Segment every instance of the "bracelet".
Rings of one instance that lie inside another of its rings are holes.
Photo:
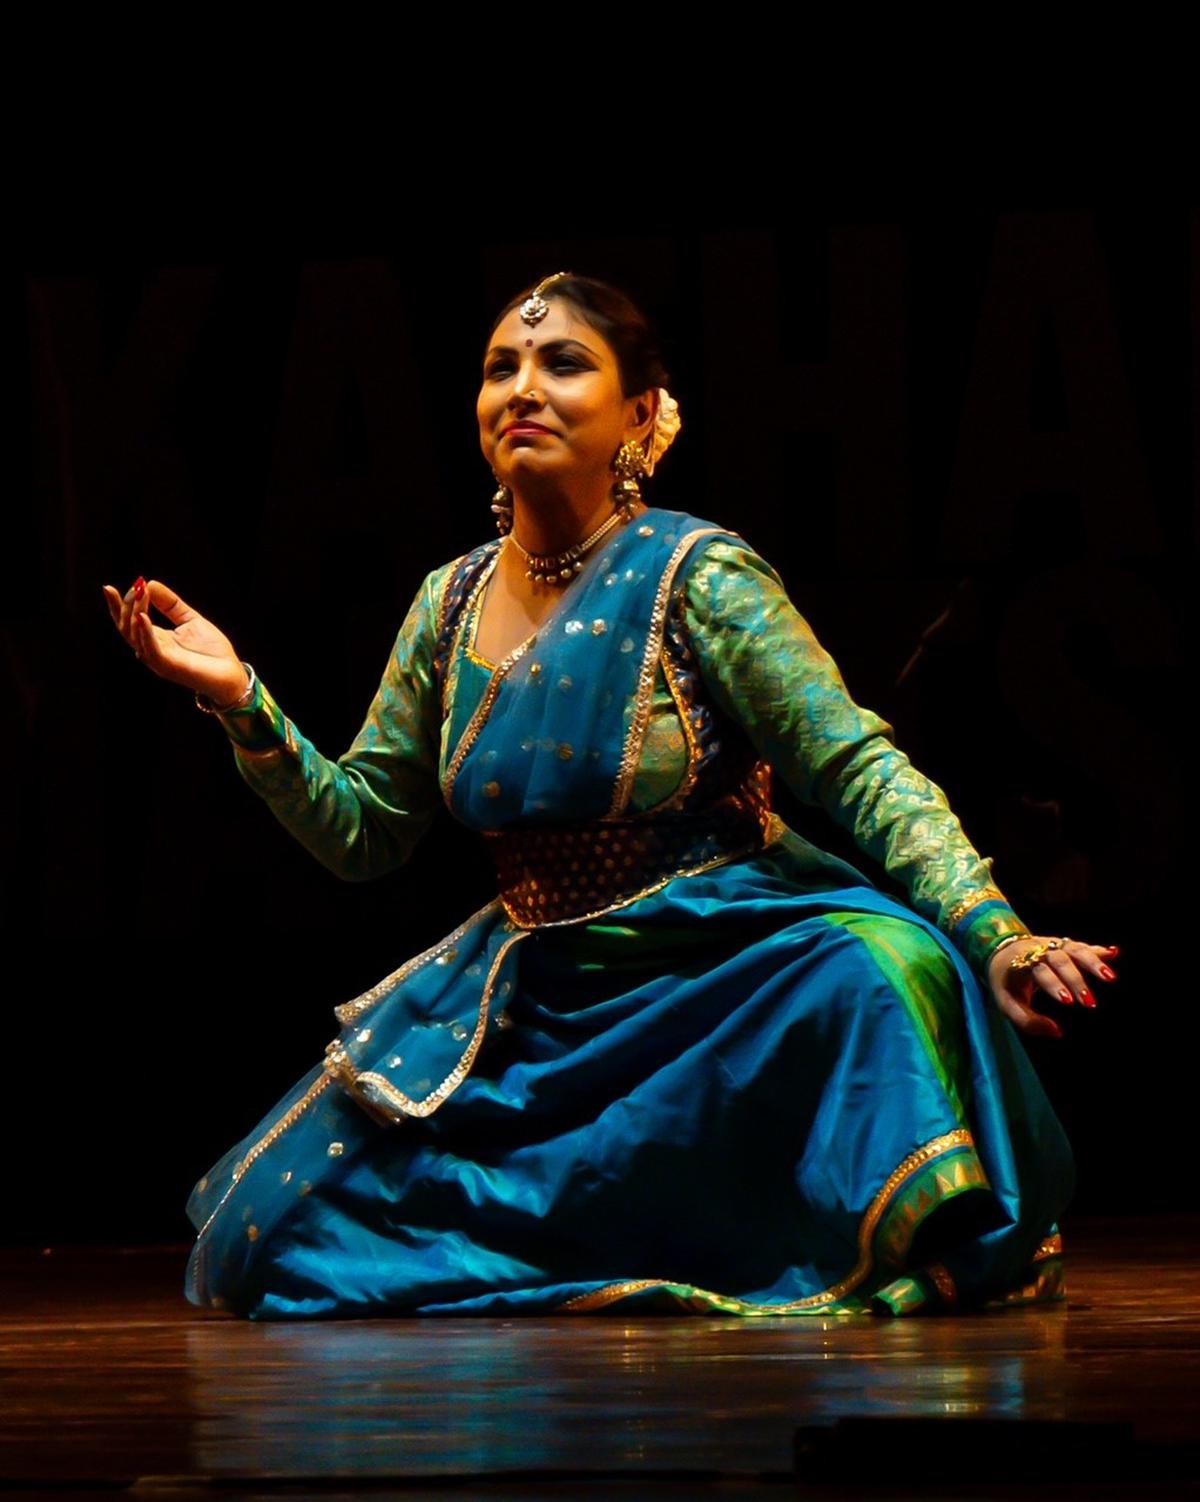
[[[1022,939],[1032,937],[1031,933],[1020,933],[1010,935],[1002,939],[995,945],[988,956],[989,960],[1001,949],[1009,945]]]
[[[255,671],[249,663],[243,661],[242,665],[249,675],[249,684],[237,700],[227,705],[221,706],[214,705],[209,697],[197,691],[194,696],[197,707],[204,712],[218,715],[244,708],[253,700],[257,682]]]
[[[989,967],[996,953],[1007,946],[1024,939],[1033,938],[1031,933],[1023,933],[1011,934],[1001,940],[988,952],[985,962],[985,966]]]

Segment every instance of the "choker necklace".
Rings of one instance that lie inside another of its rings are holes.
[[[530,581],[563,586],[583,569],[582,558],[593,546],[629,513],[623,508],[617,510],[587,538],[560,553],[541,555],[531,553],[520,544],[511,530],[507,533],[507,540],[515,546],[527,562],[526,577]]]

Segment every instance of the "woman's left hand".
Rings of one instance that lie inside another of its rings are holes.
[[[1106,961],[1119,953],[1117,946],[1092,945],[1071,939],[1027,936],[994,952],[988,966],[988,983],[999,1008],[1023,1033],[1062,1037],[1062,1028],[1050,1017],[1035,1010],[1033,1003],[1041,993],[1046,993],[1064,1005],[1078,1003],[1090,1008],[1097,1005],[1088,980],[1089,975],[1109,983],[1118,979]],[[1031,966],[1013,966],[1013,962],[1044,947],[1046,952]]]

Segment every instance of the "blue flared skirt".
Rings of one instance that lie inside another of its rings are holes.
[[[947,937],[907,907],[790,831],[759,854],[679,879],[596,921],[517,932],[498,902],[341,1013],[352,1046],[368,1050],[377,1098],[411,1102],[388,1119],[319,1064],[198,1183],[187,1208],[199,1233],[188,1267],[187,1297],[251,1319],[636,1311],[764,1316],[971,1309],[1063,1297],[1060,1218],[1075,1185],[1071,1149],[1019,1039]],[[416,1061],[425,1076],[405,1089],[386,1085]]]

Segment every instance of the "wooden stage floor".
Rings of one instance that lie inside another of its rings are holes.
[[[1068,1300],[1048,1307],[952,1317],[799,1319],[601,1315],[528,1319],[422,1319],[252,1323],[193,1308],[182,1297],[187,1247],[0,1249],[0,1494],[35,1497],[179,1497],[698,1498],[734,1496],[1179,1497],[1195,1479],[1197,1394],[1200,1389],[1200,1275],[1195,1258],[1198,1218],[1065,1222]]]

